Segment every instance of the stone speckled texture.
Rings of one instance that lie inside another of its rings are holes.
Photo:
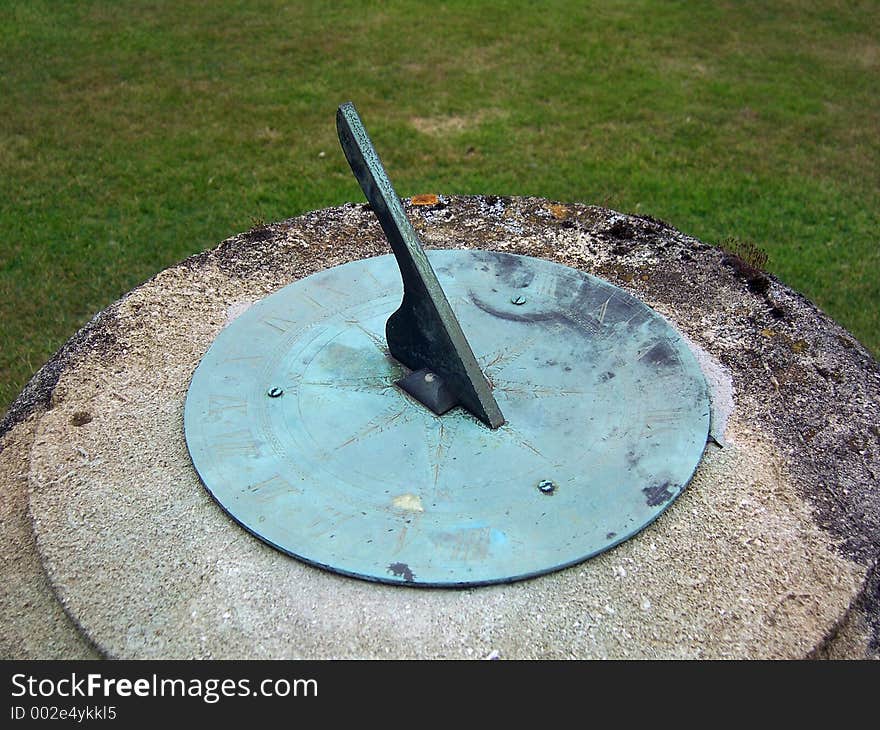
[[[55,598],[35,549],[34,538],[27,512],[27,488],[29,458],[36,418],[30,415],[0,438],[0,507],[0,578],[3,588],[0,594],[0,615],[2,622],[0,633],[0,658],[79,659],[98,658],[97,652],[77,630]]]
[[[528,199],[441,197],[407,208],[428,247],[491,249],[547,258],[598,275],[642,298],[686,334],[713,372],[715,397],[733,398],[721,449],[711,444],[692,484],[668,511],[638,537],[593,560],[567,570],[513,585],[465,590],[415,589],[375,585],[330,574],[281,555],[234,525],[211,500],[192,471],[183,437],[182,407],[190,375],[217,332],[240,307],[316,270],[389,251],[374,217],[365,205],[346,205],[255,229],[157,275],[100,315],[37,375],[2,423],[4,591],[2,649],[9,657],[88,656],[92,648],[112,657],[727,657],[875,657],[879,630],[876,563],[880,533],[880,367],[850,335],[796,293],[741,260],[654,221],[593,207]],[[71,624],[51,595],[28,537],[23,506],[23,475],[29,471],[30,511],[39,552],[55,594],[76,625]],[[15,570],[33,595],[23,599],[8,581]]]

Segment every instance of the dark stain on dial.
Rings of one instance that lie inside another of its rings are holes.
[[[503,281],[505,285],[515,289],[526,288],[534,279],[535,273],[523,259],[517,256],[494,253],[476,253],[475,255],[478,261],[482,262],[495,271],[495,275]]]
[[[659,341],[648,350],[640,359],[646,363],[654,366],[658,368],[671,367],[677,364],[675,352],[667,341]]]
[[[405,582],[414,582],[415,576],[409,566],[406,563],[399,562],[393,563],[388,566],[388,571],[393,575],[397,577],[402,577]]]
[[[486,313],[505,320],[529,323],[530,322],[553,322],[566,323],[567,321],[563,314],[557,311],[551,310],[524,312],[512,311],[512,309],[501,309],[493,306],[481,298],[474,291],[470,290],[468,295],[473,304]]]
[[[671,499],[675,496],[675,486],[667,480],[661,483],[651,486],[643,488],[642,491],[645,495],[648,506],[655,507],[663,504]]]

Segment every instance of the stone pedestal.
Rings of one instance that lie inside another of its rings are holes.
[[[389,252],[377,222],[366,205],[345,205],[252,230],[164,271],[95,317],[36,375],[5,417],[2,430],[2,622],[0,650],[5,658],[109,656],[123,658],[601,658],[763,658],[876,656],[878,634],[877,561],[880,527],[880,367],[861,345],[807,300],[743,261],[653,220],[582,205],[555,204],[541,199],[420,196],[407,204],[413,222],[429,248],[482,248],[545,258],[600,276],[636,295],[668,319],[689,340],[711,384],[715,435],[691,484],[669,510],[637,537],[588,562],[545,576],[512,584],[462,590],[422,589],[374,584],[325,572],[275,551],[234,524],[202,488],[186,450],[181,418],[191,373],[220,329],[248,305],[298,278],[347,261]]]

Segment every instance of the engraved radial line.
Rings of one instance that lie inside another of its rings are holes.
[[[542,458],[550,464],[555,465],[552,461],[523,436],[516,428],[512,427],[507,423],[505,427],[516,439],[520,444]]]
[[[305,380],[301,381],[301,385],[317,386],[362,388],[366,385],[373,385],[382,388],[391,387],[391,384],[385,379],[380,376],[349,377],[350,376],[323,380]]]
[[[439,419],[434,416],[424,419],[425,431],[426,465],[428,482],[432,485],[434,499],[444,499],[444,494],[438,491],[441,484],[441,479],[454,438],[461,424],[457,419],[449,418]]]
[[[535,385],[530,382],[524,382],[509,378],[502,379],[495,377],[493,379],[496,389],[512,394],[516,394],[525,397],[550,397],[574,395],[590,395],[593,391],[589,389],[584,390],[570,387],[546,385]]]
[[[438,442],[434,457],[433,465],[433,485],[435,490],[436,490],[439,479],[444,452],[444,439],[445,427],[443,423],[441,422]]]
[[[362,429],[337,447],[337,449],[345,448],[357,440],[366,436],[372,433],[384,430],[393,424],[399,418],[403,415],[407,409],[403,408],[395,413],[383,419],[374,419],[370,422]]]
[[[508,364],[512,362],[524,354],[529,348],[533,344],[539,340],[557,333],[561,329],[558,325],[532,335],[511,346],[507,346],[494,352],[487,356],[484,368],[486,370],[492,369],[497,370],[501,366]]]
[[[436,488],[437,471],[435,467],[436,456],[435,452],[438,448],[434,445],[441,441],[444,424],[443,420],[431,419],[424,419],[423,423],[425,439],[425,463],[428,481],[432,482]]]
[[[389,355],[387,344],[384,339],[372,332],[366,329],[360,322],[353,320],[349,320],[348,323],[355,326],[363,332],[376,347],[382,355]]]

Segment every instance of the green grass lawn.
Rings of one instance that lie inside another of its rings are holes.
[[[38,367],[91,315],[161,269],[254,224],[363,198],[335,138],[334,110],[343,101],[354,100],[401,195],[427,192],[529,195],[592,203],[658,217],[710,243],[732,238],[753,242],[769,254],[768,269],[812,299],[880,354],[880,2],[648,2],[372,2],[3,0],[0,14],[0,412]]]

